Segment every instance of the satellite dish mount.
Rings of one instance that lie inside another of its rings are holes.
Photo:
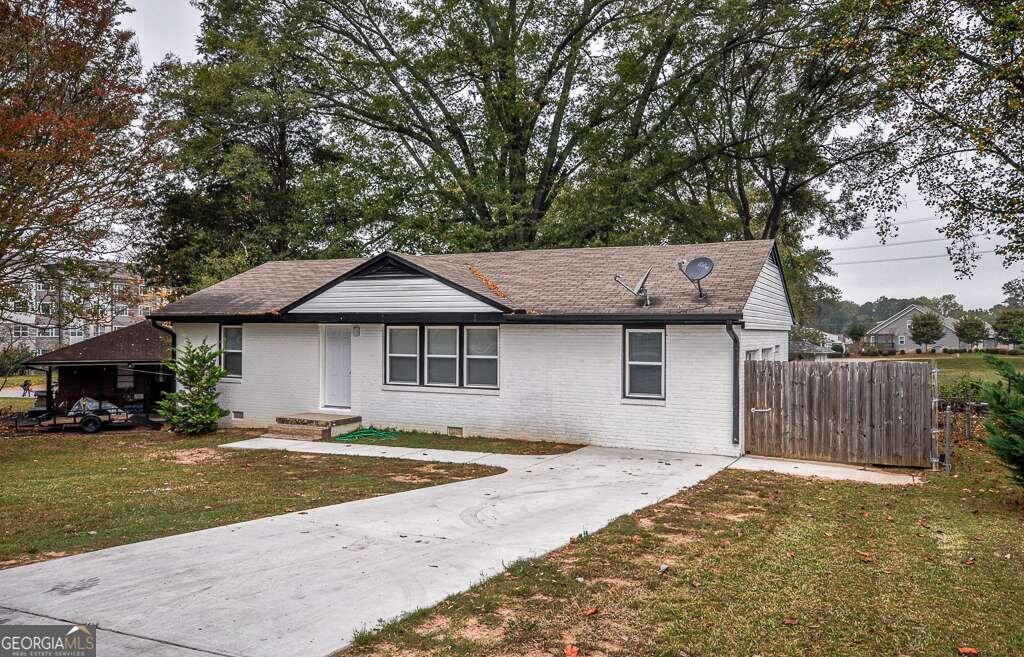
[[[691,261],[681,260],[677,263],[679,269],[686,278],[697,287],[699,299],[707,298],[701,286],[701,281],[713,272],[714,265],[713,261],[707,257],[701,256]]]
[[[634,287],[631,287],[624,282],[625,278],[619,274],[615,274],[614,280],[634,296],[639,299],[644,307],[649,307],[651,303],[651,298],[648,290],[646,286],[647,281],[654,267],[650,267]]]

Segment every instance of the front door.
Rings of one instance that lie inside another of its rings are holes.
[[[324,398],[324,405],[328,407],[349,407],[351,403],[351,328],[346,326],[326,325],[324,335],[324,378],[323,382]]]

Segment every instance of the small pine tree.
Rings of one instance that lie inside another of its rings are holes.
[[[992,382],[981,383],[978,387],[981,399],[989,405],[989,415],[984,424],[988,433],[987,444],[1013,471],[1015,479],[1019,484],[1024,485],[1024,372],[1019,372],[1010,361],[990,355],[985,355],[986,361],[1006,383]]]
[[[178,390],[165,395],[156,405],[158,411],[164,418],[172,431],[189,435],[208,433],[216,428],[218,420],[229,413],[216,403],[221,393],[216,389],[220,379],[227,375],[227,371],[218,364],[221,352],[204,341],[199,345],[194,345],[189,341],[177,349],[177,358],[173,358],[165,364],[175,373]]]

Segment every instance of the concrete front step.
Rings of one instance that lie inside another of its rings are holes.
[[[357,429],[361,428],[361,417],[353,415],[340,415],[325,413],[301,413],[292,415],[277,417],[276,422],[268,427],[268,432],[282,438],[289,438],[297,440],[319,440],[339,436]]]

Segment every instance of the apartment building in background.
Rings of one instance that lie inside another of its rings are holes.
[[[125,263],[103,262],[97,264],[105,274],[90,286],[90,296],[86,302],[93,310],[89,319],[60,319],[69,293],[60,285],[41,278],[24,281],[23,297],[12,313],[0,318],[0,348],[15,345],[23,346],[38,355],[141,321],[150,313],[164,306],[167,298],[166,291],[153,288],[129,272]]]

